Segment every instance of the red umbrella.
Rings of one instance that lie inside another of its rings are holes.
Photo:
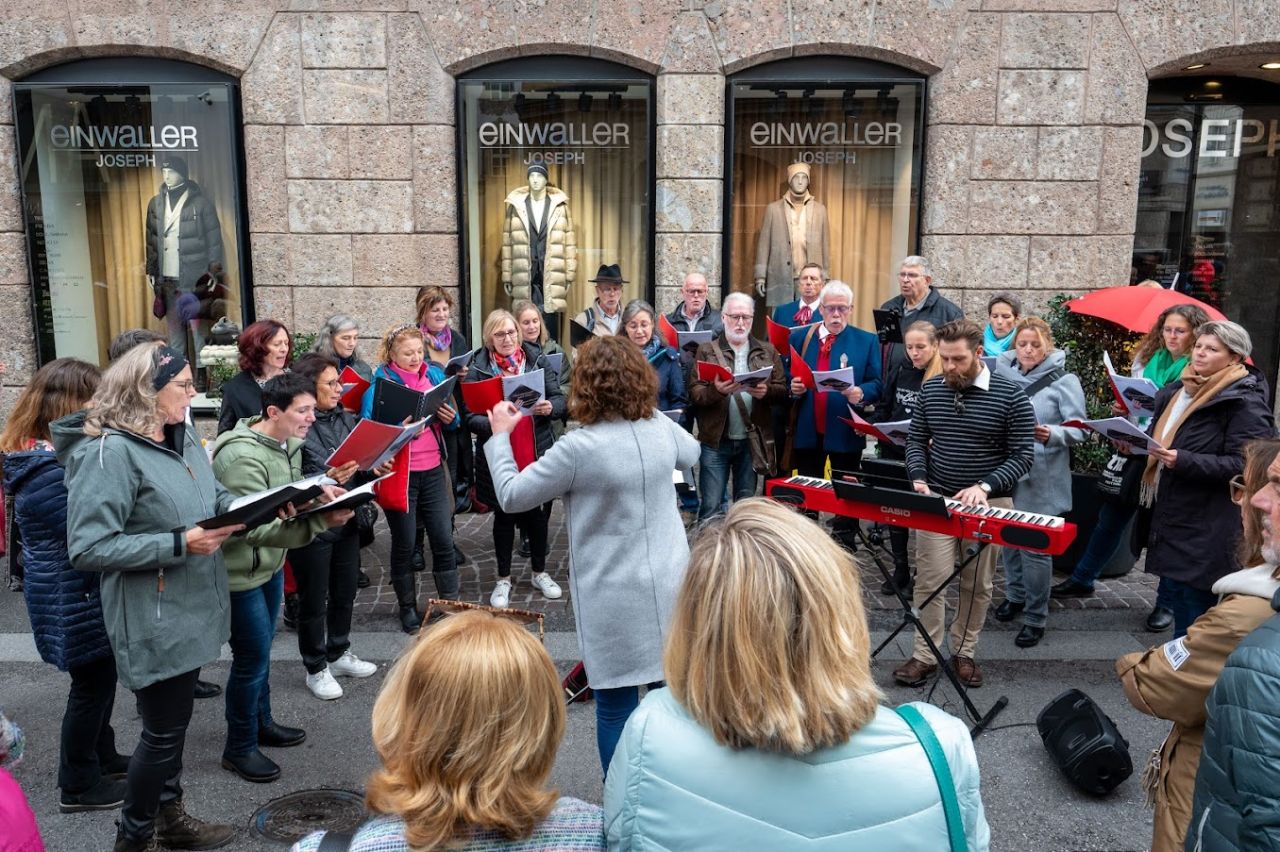
[[[1111,322],[1138,333],[1147,333],[1165,309],[1178,304],[1192,304],[1204,310],[1211,319],[1226,320],[1222,312],[1206,303],[1181,293],[1161,288],[1132,286],[1115,286],[1096,290],[1066,302],[1067,308],[1073,312]]]

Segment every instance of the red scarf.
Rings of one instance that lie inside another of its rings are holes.
[[[810,324],[812,317],[812,311],[810,307],[802,304],[793,317],[793,325],[797,326],[801,326]]]
[[[828,392],[819,389],[815,398],[815,427],[818,434],[825,435],[827,402]],[[826,371],[830,369],[830,359],[831,351],[837,335],[829,334],[821,340],[816,369],[818,371]]]
[[[511,356],[503,356],[494,349],[492,352],[494,362],[501,372],[508,375],[517,375],[520,373],[525,360],[525,356],[522,346],[518,346]]]

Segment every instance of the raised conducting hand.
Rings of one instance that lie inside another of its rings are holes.
[[[516,406],[509,401],[502,401],[489,412],[488,416],[493,434],[510,434],[519,422],[522,416]]]
[[[329,478],[333,479],[340,485],[345,485],[355,473],[358,469],[358,463],[353,460],[338,467],[330,468],[326,474]]]
[[[241,524],[209,530],[197,526],[187,530],[185,534],[186,549],[188,554],[199,555],[209,555],[217,551],[228,538],[235,533],[244,529],[245,525]]]

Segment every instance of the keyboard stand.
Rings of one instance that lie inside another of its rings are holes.
[[[971,737],[975,738],[982,733],[1008,704],[1008,696],[1000,696],[987,713],[983,715],[969,697],[967,686],[960,681],[948,657],[944,656],[919,619],[919,610],[914,604],[892,580],[892,574],[880,556],[884,549],[883,541],[874,545],[859,524],[856,528],[855,537],[869,553],[875,565],[898,599],[903,611],[902,622],[870,653],[873,660],[908,626],[912,626],[932,652],[942,673],[946,675],[958,694],[973,725],[970,729]],[[924,601],[925,606],[931,602],[947,588],[970,564],[974,562],[987,544],[983,542],[974,542],[966,556],[956,563],[953,571],[941,585],[932,591]]]

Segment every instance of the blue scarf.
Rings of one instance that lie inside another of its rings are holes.
[[[654,363],[660,355],[665,353],[666,348],[663,341],[658,334],[655,333],[649,342],[642,348],[642,352],[646,358],[650,363]]]
[[[993,331],[992,327],[989,323],[984,330],[984,338],[983,345],[984,355],[994,357],[999,355],[1006,351],[1012,342],[1014,334],[1013,328],[1003,338],[996,338]]]

